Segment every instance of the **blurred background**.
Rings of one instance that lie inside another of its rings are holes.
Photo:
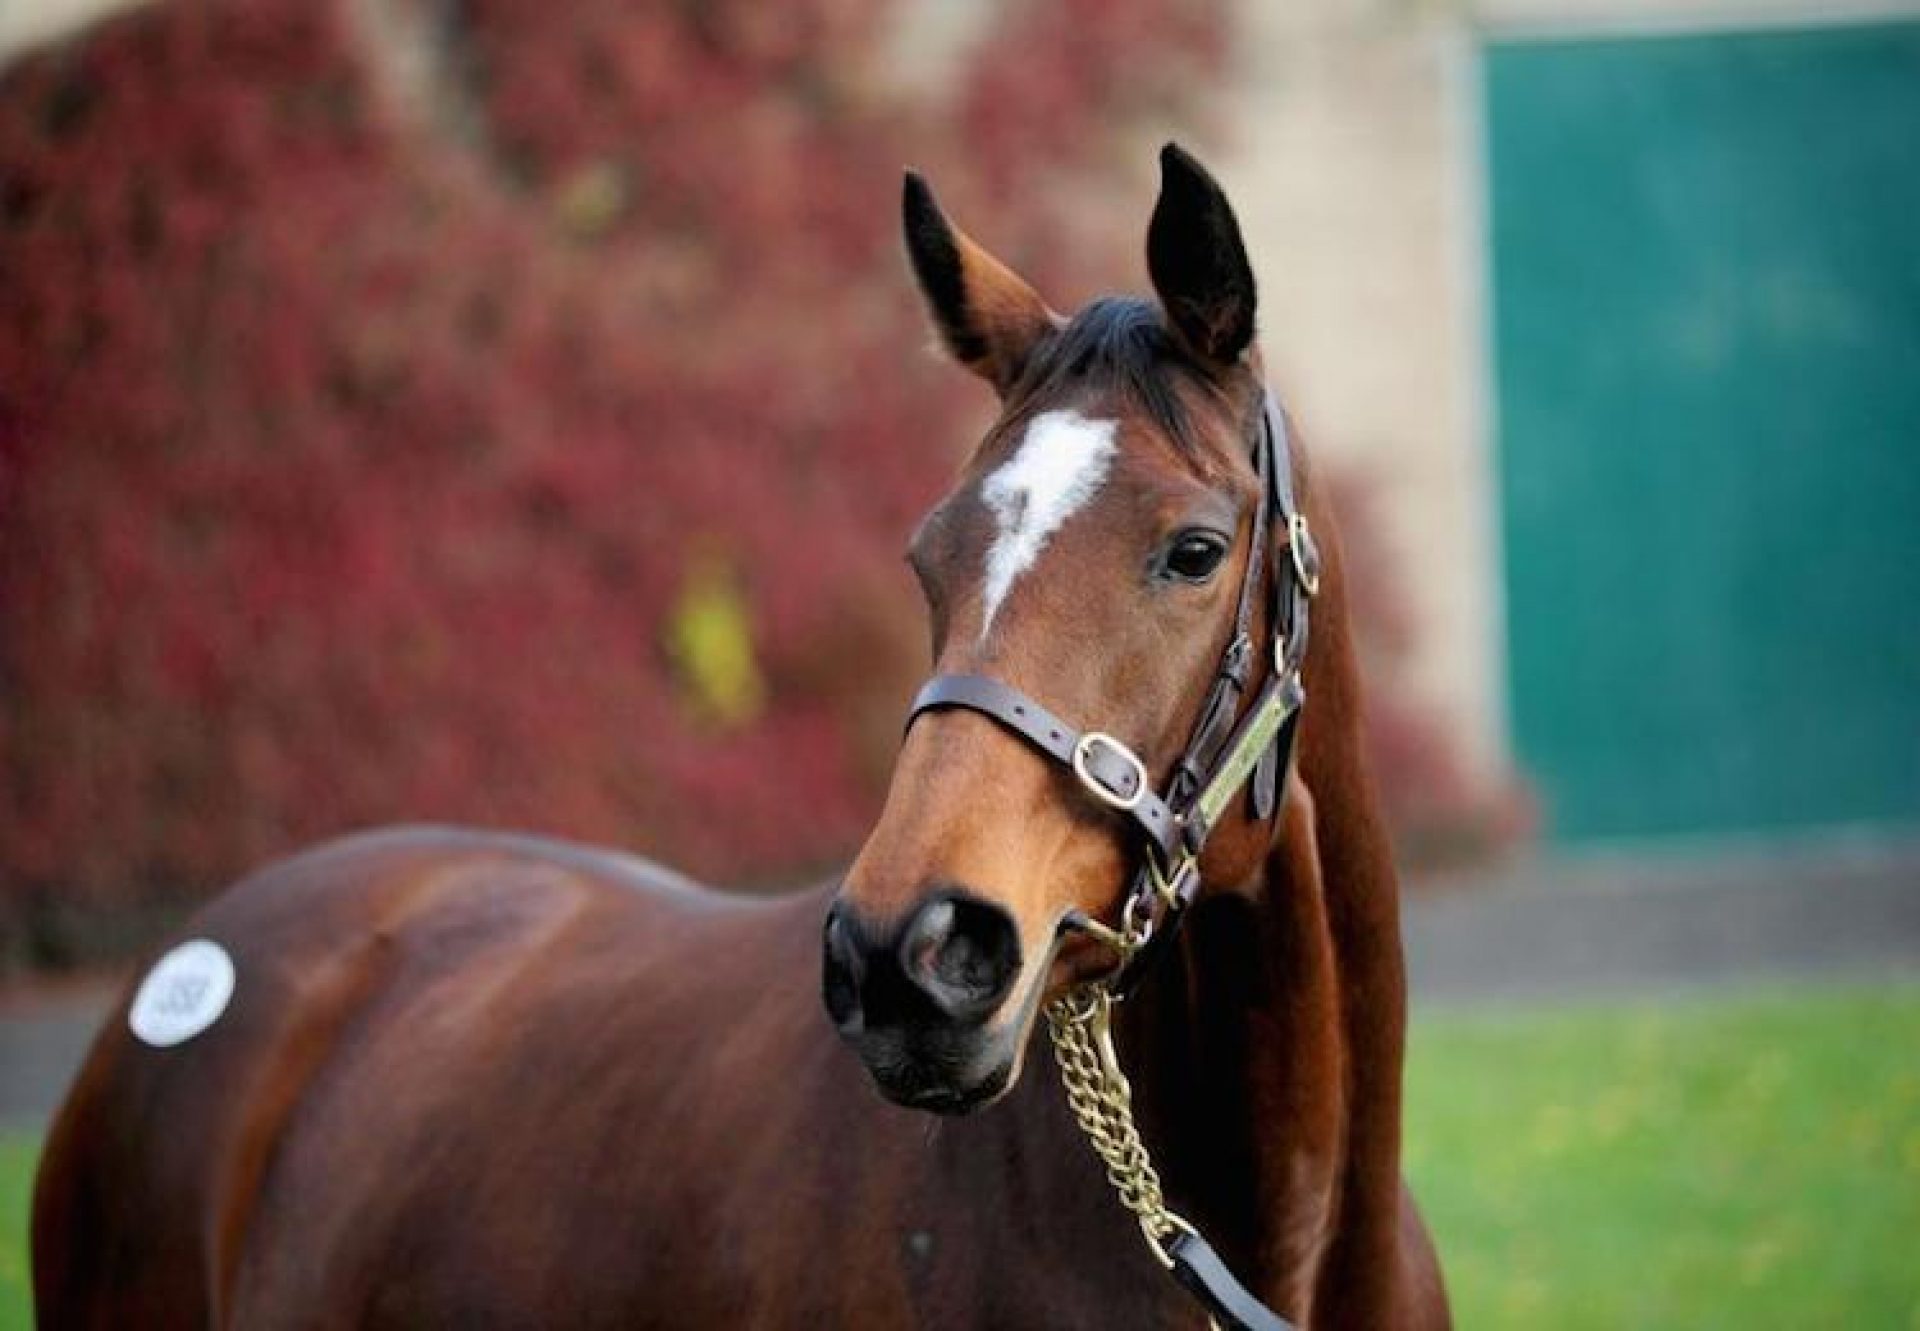
[[[1370,689],[1369,739],[1407,874],[1416,1005],[1408,1153],[1468,1326],[1920,1325],[1920,567],[1920,4],[1801,0],[720,0],[0,0],[0,1326],[25,1323],[23,1215],[36,1133],[123,969],[205,895],[259,861],[356,826],[425,818],[522,827],[621,845],[748,891],[831,873],[873,817],[926,644],[901,548],[992,413],[987,392],[933,355],[896,240],[899,169],[925,170],[955,217],[1065,309],[1111,287],[1138,288],[1157,144],[1177,137],[1205,157],[1235,198],[1259,275],[1268,363],[1341,507]]]

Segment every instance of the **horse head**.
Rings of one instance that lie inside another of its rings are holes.
[[[949,492],[921,522],[908,551],[929,609],[936,675],[997,681],[1040,714],[1042,733],[1021,737],[972,706],[920,710],[909,725],[881,815],[839,889],[825,923],[824,998],[830,1016],[886,1096],[909,1106],[960,1113],[992,1100],[1015,1082],[1036,1012],[1070,987],[1114,965],[1109,949],[1070,921],[1117,921],[1144,851],[1122,807],[1131,791],[1166,789],[1241,624],[1235,619],[1264,508],[1255,451],[1267,402],[1254,341],[1255,285],[1235,218],[1222,189],[1191,156],[1168,144],[1146,246],[1156,300],[1102,297],[1069,318],[1053,312],[1029,284],[950,223],[921,178],[908,174],[902,203],[906,250],[945,348],[997,391],[1001,410]],[[1272,830],[1235,803],[1207,841],[1198,881],[1217,892],[1251,880]],[[1042,752],[1047,728],[1088,732],[1071,755]],[[1267,549],[1260,560],[1277,574],[1283,554]],[[1253,684],[1274,666],[1256,654]]]

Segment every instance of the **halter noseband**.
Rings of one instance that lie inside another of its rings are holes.
[[[1300,674],[1308,642],[1308,607],[1319,586],[1320,557],[1293,491],[1287,422],[1270,392],[1264,393],[1252,451],[1259,484],[1248,558],[1236,606],[1234,630],[1181,756],[1161,793],[1153,790],[1145,764],[1124,743],[1103,731],[1078,729],[1017,688],[984,675],[937,675],[924,685],[912,703],[908,724],[926,711],[959,708],[984,714],[1067,768],[1092,799],[1129,820],[1144,842],[1144,851],[1117,930],[1074,911],[1064,925],[1106,941],[1118,952],[1121,964],[1105,984],[1116,998],[1126,996],[1174,937],[1201,885],[1198,863],[1205,842],[1238,791],[1247,785],[1253,819],[1264,822],[1276,812],[1305,694]],[[1289,563],[1272,571],[1272,673],[1250,706],[1241,707],[1257,660],[1252,621],[1276,525],[1285,533]]]

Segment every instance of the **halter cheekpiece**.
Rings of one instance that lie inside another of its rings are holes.
[[[1251,819],[1265,823],[1277,814],[1305,697],[1301,674],[1308,643],[1309,604],[1319,589],[1320,556],[1294,494],[1286,418],[1270,392],[1263,392],[1251,453],[1259,482],[1248,557],[1236,604],[1234,629],[1181,756],[1158,791],[1145,764],[1125,743],[1104,730],[1077,728],[1019,689],[985,675],[938,675],[925,683],[912,704],[907,725],[926,711],[961,708],[987,716],[1069,770],[1090,798],[1128,820],[1144,846],[1117,928],[1074,911],[1062,926],[1109,943],[1120,959],[1114,973],[1050,1005],[1047,1017],[1070,1106],[1161,1264],[1206,1307],[1216,1325],[1239,1331],[1292,1331],[1291,1324],[1254,1299],[1194,1228],[1165,1205],[1157,1177],[1131,1118],[1130,1092],[1111,1043],[1110,1006],[1131,992],[1176,934],[1201,886],[1199,859],[1209,836],[1240,790],[1246,789]],[[1257,695],[1243,707],[1259,656],[1252,631],[1263,582],[1270,587],[1271,671]],[[1267,578],[1263,564],[1280,534],[1287,555]]]

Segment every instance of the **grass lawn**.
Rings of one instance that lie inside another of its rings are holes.
[[[1409,1071],[1408,1169],[1439,1243],[1463,1331],[1514,1328],[1601,1329],[1819,1326],[1920,1331],[1920,986],[1699,998],[1661,1004],[1466,1014],[1426,1012],[1416,1019]],[[28,1137],[0,1137],[0,1331],[27,1328],[26,1215],[35,1147]]]
[[[1464,1015],[1424,1014],[1416,1020],[1408,1072],[1408,1172],[1438,1241],[1462,1328],[1662,1328],[1775,1327],[1920,1328],[1920,986],[1690,999],[1653,1005]]]
[[[16,1134],[0,1134],[0,1331],[27,1331],[32,1327],[27,1259],[27,1221],[37,1143],[34,1139]]]

